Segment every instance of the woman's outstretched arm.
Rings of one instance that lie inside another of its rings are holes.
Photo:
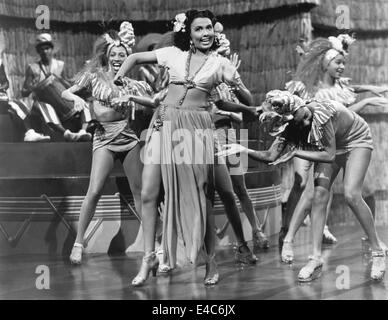
[[[134,66],[138,64],[149,63],[155,63],[157,62],[157,58],[155,52],[151,51],[149,52],[144,52],[136,53],[129,55],[121,66],[114,79],[115,82],[120,78],[124,76],[131,71]]]
[[[281,137],[277,137],[274,141],[271,146],[268,150],[257,150],[249,149],[245,147],[240,144],[231,144],[225,145],[224,149],[216,154],[219,156],[228,156],[232,154],[241,153],[245,153],[251,158],[257,161],[260,161],[268,163],[275,161],[283,151],[287,145],[287,143],[285,139]]]
[[[220,100],[219,100],[215,102],[215,103],[218,109],[219,109],[232,112],[242,112],[250,116],[256,116],[257,112],[256,107],[248,106],[228,101]]]
[[[271,146],[268,150],[258,151],[260,150],[247,149],[247,153],[249,157],[255,160],[261,161],[269,163],[275,161],[283,151],[287,145],[287,143],[285,139],[280,137],[277,137],[274,141]]]

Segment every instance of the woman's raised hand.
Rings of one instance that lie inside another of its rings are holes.
[[[230,57],[231,64],[236,68],[236,70],[238,69],[241,64],[241,59],[239,59],[239,57],[237,53],[233,53]]]

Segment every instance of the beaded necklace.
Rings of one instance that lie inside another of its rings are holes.
[[[189,78],[190,65],[191,61],[192,54],[192,50],[189,50],[188,56],[187,58],[185,72],[185,76],[184,81],[183,81],[176,84],[181,84],[183,85],[185,90],[180,100],[179,101],[179,105],[182,105],[185,98],[188,92],[188,90],[196,87],[196,83],[193,80],[206,63],[210,55],[210,54],[207,55],[205,59],[201,65],[193,75]]]

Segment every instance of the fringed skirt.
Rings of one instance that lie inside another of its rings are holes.
[[[161,168],[162,180],[165,193],[163,213],[163,238],[164,262],[172,268],[176,266],[178,241],[183,244],[184,260],[197,264],[200,253],[206,254],[204,247],[204,241],[206,228],[207,202],[212,202],[214,195],[214,141],[212,120],[209,113],[205,107],[192,108],[188,109],[172,106],[161,105],[155,113],[151,122],[148,138],[156,130],[160,131],[161,137]]]
[[[127,152],[131,150],[139,143],[139,139],[133,130],[129,127],[128,120],[127,119],[123,120],[110,122],[100,122],[101,127],[96,129],[93,139],[93,151],[97,150],[96,149],[104,147],[111,151],[116,153]]]

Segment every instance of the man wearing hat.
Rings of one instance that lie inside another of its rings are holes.
[[[24,102],[19,99],[11,99],[6,91],[9,87],[9,81],[6,72],[4,64],[1,58],[1,51],[0,53],[0,103],[1,107],[5,107],[7,112],[11,115],[11,118],[15,121],[17,125],[21,125],[25,133],[24,137],[24,141],[27,142],[46,141],[50,140],[50,136],[45,136],[39,133],[34,130],[31,122],[30,117],[26,117],[27,112],[22,112],[19,110],[23,110],[27,111],[28,109]]]
[[[27,103],[30,107],[29,110],[36,108],[42,116],[44,120],[51,129],[62,134],[65,140],[70,141],[87,141],[91,140],[91,135],[82,129],[77,132],[73,132],[68,129],[65,129],[59,118],[56,109],[58,106],[49,104],[39,100],[34,91],[37,85],[51,75],[55,75],[62,83],[68,86],[67,82],[63,76],[64,62],[56,59],[53,56],[54,43],[52,37],[49,33],[42,33],[37,35],[36,42],[36,50],[40,57],[39,61],[29,64],[26,71],[26,76],[22,91],[23,97],[28,97],[29,102]],[[70,110],[71,116],[64,125],[81,128],[82,125],[80,117],[80,110]],[[85,118],[90,117],[90,114],[85,114]]]

